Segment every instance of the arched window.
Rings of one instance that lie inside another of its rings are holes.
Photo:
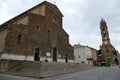
[[[102,28],[102,32],[105,33],[105,28]]]
[[[48,42],[50,42],[50,30],[48,30]]]
[[[104,31],[105,29],[106,28],[101,29]]]
[[[39,48],[35,48],[34,59],[36,61],[40,61],[40,49]]]
[[[106,52],[109,52],[109,50],[110,49],[106,48]]]
[[[104,35],[104,39],[106,35],[104,33],[103,37]]]
[[[40,25],[36,25],[35,27],[36,31],[40,31]]]
[[[57,24],[57,17],[55,16],[52,17],[52,22],[55,24]]]
[[[116,51],[113,51],[113,53],[116,57],[117,55]]]
[[[58,42],[60,45],[60,35],[58,35]]]
[[[19,43],[19,45],[22,41],[22,35],[19,34],[17,38],[17,43]]]

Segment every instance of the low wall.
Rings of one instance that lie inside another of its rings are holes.
[[[2,59],[1,61],[0,59],[0,72],[3,72],[8,71],[8,70],[20,65],[23,63],[24,63],[24,61],[14,60],[6,60]]]
[[[16,75],[22,76],[37,77],[45,77],[59,75],[69,73],[81,71],[88,70],[94,68],[92,65],[81,64],[73,63],[69,63],[55,62],[48,62],[50,63],[35,61],[27,61],[17,67],[15,67],[12,69],[11,69],[6,72],[7,74]],[[15,62],[15,63],[18,61],[10,61],[9,64],[10,65]]]
[[[42,63],[42,68],[41,77],[45,77],[50,76],[59,75],[69,73],[81,71],[90,70],[88,69],[92,69],[95,68],[91,65],[82,64],[72,63],[63,63],[57,62],[59,63],[53,62],[51,63]]]

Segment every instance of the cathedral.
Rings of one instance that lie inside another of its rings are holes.
[[[99,64],[101,64],[102,66],[103,63],[108,66],[116,65],[120,64],[118,62],[118,57],[117,59],[118,52],[113,46],[110,42],[109,34],[107,24],[105,20],[103,19],[101,19],[100,23],[100,27],[102,39],[102,45],[100,47],[99,56],[98,60]]]
[[[63,15],[56,5],[48,2],[46,1],[45,1],[30,9],[15,17],[0,25],[0,59],[3,60],[16,60],[35,61],[45,61],[43,60],[58,62],[64,62],[73,61],[74,59],[73,48],[69,42],[69,36],[63,28],[62,21]]]

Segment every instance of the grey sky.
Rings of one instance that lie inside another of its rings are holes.
[[[63,20],[63,27],[68,34],[69,34],[70,38],[70,42],[72,45],[75,44],[79,43],[83,45],[87,45],[94,48],[99,49],[99,45],[101,45],[101,38],[99,26],[100,19],[103,18],[105,19],[107,23],[110,36],[111,42],[115,48],[119,50],[120,53],[120,45],[119,47],[120,39],[120,33],[119,35],[120,27],[120,0],[48,0],[47,1],[54,3],[54,1],[56,2],[55,3],[64,15]],[[10,19],[27,10],[36,5],[40,3],[45,0],[1,0],[0,5],[0,24],[1,24]]]

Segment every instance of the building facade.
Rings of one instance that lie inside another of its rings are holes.
[[[99,56],[98,54],[99,58],[99,61],[98,59],[99,64],[102,63],[104,63],[109,66],[113,65],[118,64],[117,54],[119,53],[117,51],[110,42],[109,33],[108,32],[108,28],[105,20],[103,19],[101,19],[100,23],[100,27],[102,39],[102,45],[100,47]]]
[[[63,61],[61,62],[73,61],[74,59],[73,48],[69,43],[69,36],[65,31],[63,28],[62,21],[63,15],[60,11],[55,4],[50,3],[46,1],[44,1],[38,5],[28,10],[21,14],[6,22],[1,25],[0,26],[0,37],[1,35],[0,42],[0,58],[2,59],[19,60],[38,61],[42,61],[47,59],[49,61]]]
[[[93,63],[97,61],[97,55],[96,54],[97,50],[90,47],[81,45],[80,44],[76,44],[72,47],[74,47],[74,52],[75,62],[78,63],[92,64],[95,64]]]
[[[97,66],[97,62],[98,64],[97,60],[98,62],[97,55],[98,50],[90,47],[91,49],[91,53],[93,61],[93,65],[96,66]]]

